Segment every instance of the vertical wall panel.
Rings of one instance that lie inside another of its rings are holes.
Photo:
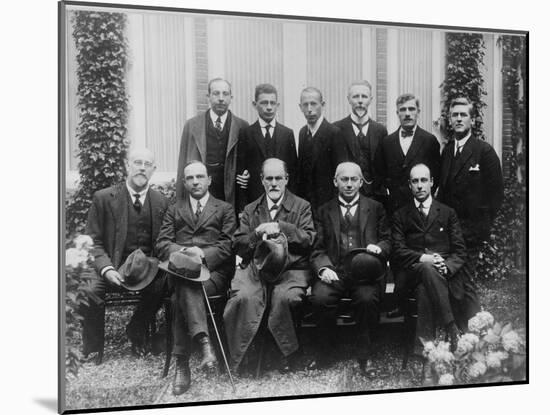
[[[309,85],[319,88],[323,93],[326,104],[326,117],[331,122],[336,121],[346,116],[349,112],[349,107],[347,99],[347,90],[350,83],[355,80],[361,79],[363,54],[361,25],[347,25],[327,23],[307,23],[307,81]]]
[[[417,96],[420,101],[420,106],[421,110],[418,123],[424,129],[433,133],[432,112],[432,30],[399,29],[398,60],[398,68],[399,78],[397,95],[409,92]],[[393,104],[397,96],[391,98]],[[396,117],[395,112],[390,115]]]
[[[145,86],[146,114],[146,143],[157,156],[157,163],[159,171],[175,171],[177,167],[177,156],[179,148],[180,138],[186,116],[185,63],[184,14],[145,14],[144,25]]]
[[[224,43],[225,55],[225,76],[232,83],[233,91],[232,111],[238,116],[252,123],[258,116],[251,104],[254,99],[254,89],[257,84],[264,83],[271,83],[278,89],[280,103],[287,98],[282,96],[283,88],[283,42],[281,21],[248,18],[246,19],[229,19],[225,21]],[[279,111],[278,118],[280,122],[284,123],[283,111]]]

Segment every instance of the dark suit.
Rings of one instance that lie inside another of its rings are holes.
[[[351,161],[360,165],[364,177],[367,183],[363,185],[362,191],[365,195],[373,197],[380,201],[384,201],[385,195],[380,183],[378,183],[374,165],[376,152],[380,142],[388,135],[386,127],[370,118],[369,123],[369,127],[365,138],[359,140],[354,131],[352,123],[351,116],[345,118],[334,123],[334,125],[340,129],[340,133],[344,143],[344,154],[347,159],[339,161]]]
[[[233,236],[233,249],[243,260],[244,266],[251,262],[258,240],[254,230],[262,223],[277,221],[281,231],[288,239],[288,263],[277,284],[272,289],[270,310],[266,310],[265,298],[266,294],[266,287],[257,274],[254,267],[249,265],[244,268],[238,268],[231,285],[231,295],[224,311],[224,319],[232,365],[238,367],[259,329],[264,313],[267,312],[267,326],[283,355],[288,356],[298,349],[298,341],[295,330],[293,313],[301,304],[310,280],[310,272],[308,259],[315,236],[315,232],[309,203],[293,194],[287,189],[275,219],[271,219],[265,195],[245,207],[239,228]]]
[[[106,288],[117,289],[100,275],[101,269],[111,265],[116,271],[125,262],[126,256],[124,252],[128,231],[128,223],[129,209],[133,209],[125,182],[114,186],[97,191],[93,196],[92,203],[89,211],[86,232],[93,239],[94,245],[91,253],[94,258],[94,265],[97,272],[96,278],[91,281],[87,289],[91,296],[89,307],[83,307],[82,313],[84,317],[83,326],[83,340],[85,353],[97,351],[104,340],[104,302]],[[145,334],[144,324],[150,320],[159,306],[164,286],[164,280],[159,274],[151,284],[142,291],[143,296],[142,302],[136,310],[128,327],[128,333],[132,340],[140,341],[140,337]],[[150,203],[151,240],[147,242],[152,256],[155,256],[154,245],[166,210],[168,206],[168,200],[159,192],[149,188],[145,203]]]
[[[467,258],[464,241],[457,216],[453,209],[433,199],[427,218],[422,217],[412,200],[408,204],[401,208],[394,214],[392,227],[393,261],[397,266],[396,279],[402,282],[401,290],[417,288],[418,305],[417,336],[433,339],[436,323],[444,326],[454,321],[462,331],[467,328],[467,321],[480,309],[474,286],[469,274],[465,272],[463,266]],[[436,252],[444,258],[448,271],[446,276],[441,275],[433,265],[419,262],[422,254]]]
[[[274,130],[270,130],[272,152],[270,153],[261,129],[259,121],[256,122],[243,130],[242,131],[239,139],[237,161],[237,174],[242,174],[246,169],[250,174],[247,190],[239,189],[239,211],[247,204],[257,199],[265,192],[260,177],[262,163],[269,158],[277,158],[283,160],[287,166],[289,177],[289,181],[288,188],[294,192],[297,187],[298,175],[298,163],[295,139],[293,131],[287,127],[277,122]]]
[[[157,241],[157,249],[162,260],[167,260],[172,252],[178,251],[183,247],[197,246],[203,250],[206,264],[211,273],[211,278],[203,283],[208,296],[226,292],[234,272],[235,262],[231,250],[231,238],[236,226],[235,212],[229,203],[216,199],[211,194],[197,221],[188,198],[180,200],[169,208],[165,216]],[[171,275],[175,289],[175,306],[174,333],[175,341],[174,354],[189,355],[190,349],[189,340],[202,333],[208,334],[207,317],[201,284],[188,281]]]
[[[313,137],[309,133],[309,129],[307,125],[302,128],[299,133],[298,160],[298,184],[297,195],[310,202],[314,215],[319,207],[333,198],[336,194],[336,190],[333,181],[335,171],[339,162],[345,159],[345,148],[339,134],[339,129],[330,123],[324,118],[321,124]]]
[[[406,155],[403,152],[401,145],[400,129],[384,138],[378,147],[375,164],[378,181],[384,185],[389,191],[388,204],[389,211],[394,212],[409,201],[410,201],[411,193],[408,183],[410,170],[415,164],[422,163],[428,166],[432,174],[434,182],[433,191],[437,188],[440,168],[440,145],[435,136],[417,126],[410,146]]]
[[[176,187],[178,199],[182,198],[184,193],[183,180],[183,168],[188,161],[196,160],[206,163],[207,156],[206,122],[212,123],[209,113],[204,112],[190,119],[185,123],[180,143]],[[224,165],[224,200],[234,206],[236,195],[235,182],[237,158],[237,146],[240,130],[248,126],[247,122],[237,117],[228,110],[228,116],[225,123],[230,122],[230,127],[228,140],[226,148],[226,155]]]
[[[335,322],[336,304],[345,295],[349,295],[352,299],[352,304],[355,309],[355,317],[358,322],[357,337],[357,342],[360,360],[368,357],[370,341],[369,331],[377,325],[379,314],[379,305],[383,291],[383,274],[374,284],[362,285],[347,284],[342,277],[342,268],[344,256],[340,238],[342,214],[337,197],[320,207],[318,217],[315,222],[318,235],[311,257],[311,265],[315,276],[312,291],[311,301],[319,324],[323,345],[330,338]],[[379,246],[382,251],[380,255],[382,261],[386,261],[389,256],[391,248],[390,232],[384,208],[380,203],[361,195],[355,215],[358,215],[359,235],[359,247],[366,248],[370,243]],[[323,268],[330,268],[338,273],[340,280],[328,284],[318,278],[319,272]]]

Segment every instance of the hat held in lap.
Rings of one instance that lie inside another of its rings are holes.
[[[253,262],[258,271],[259,277],[265,282],[271,284],[276,284],[287,265],[288,259],[288,244],[286,236],[281,233],[275,238],[264,239],[257,244],[254,254]]]
[[[367,251],[367,248],[357,248],[351,250],[346,256],[344,260],[344,278],[349,282],[361,285],[362,284],[373,284],[384,274],[386,267],[386,262],[380,257]]]
[[[141,290],[150,284],[156,275],[158,270],[158,260],[155,258],[146,256],[141,249],[136,249],[129,255],[118,271],[123,280],[120,285],[129,290]]]
[[[210,279],[210,273],[207,267],[203,263],[202,259],[199,254],[193,251],[182,251],[172,252],[169,257],[169,260],[162,262],[158,267],[172,275],[186,279],[190,281],[201,282]]]

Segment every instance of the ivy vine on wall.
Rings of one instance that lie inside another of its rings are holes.
[[[476,115],[475,122],[472,128],[474,135],[484,139],[482,124],[483,108],[487,106],[483,99],[486,94],[483,78],[481,71],[485,54],[485,45],[481,34],[469,33],[446,33],[446,40],[447,49],[446,56],[446,68],[445,79],[441,86],[444,100],[442,111],[443,128],[445,137],[449,139],[452,135],[452,130],[448,121],[448,108],[453,99],[459,97],[467,97],[472,101]]]
[[[69,235],[83,231],[93,192],[122,181],[126,174],[124,161],[127,149],[126,135],[127,131],[128,103],[125,75],[128,57],[127,44],[125,37],[126,15],[119,13],[80,11],[74,11],[71,17],[73,26],[73,38],[76,45],[79,119],[77,134],[80,182],[75,194],[67,203],[67,231]]]

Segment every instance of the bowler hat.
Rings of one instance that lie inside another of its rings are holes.
[[[357,248],[350,250],[344,259],[344,279],[356,284],[371,284],[376,282],[385,273],[386,263],[382,258],[375,254],[368,252],[366,248]]]
[[[169,260],[162,262],[158,267],[172,275],[186,279],[190,281],[201,282],[210,279],[210,273],[207,267],[203,263],[202,259],[199,254],[193,251],[180,251],[172,252],[169,257]]]
[[[121,285],[125,288],[133,291],[142,289],[149,285],[157,274],[158,268],[158,262],[157,258],[151,257],[147,257],[139,247],[131,253],[126,259],[124,263],[119,267],[118,272],[121,275],[122,279]]]
[[[267,283],[275,284],[279,279],[286,267],[288,262],[288,244],[286,236],[281,233],[277,237],[273,238],[264,239],[257,244],[253,258],[253,262],[258,271],[260,278]]]

